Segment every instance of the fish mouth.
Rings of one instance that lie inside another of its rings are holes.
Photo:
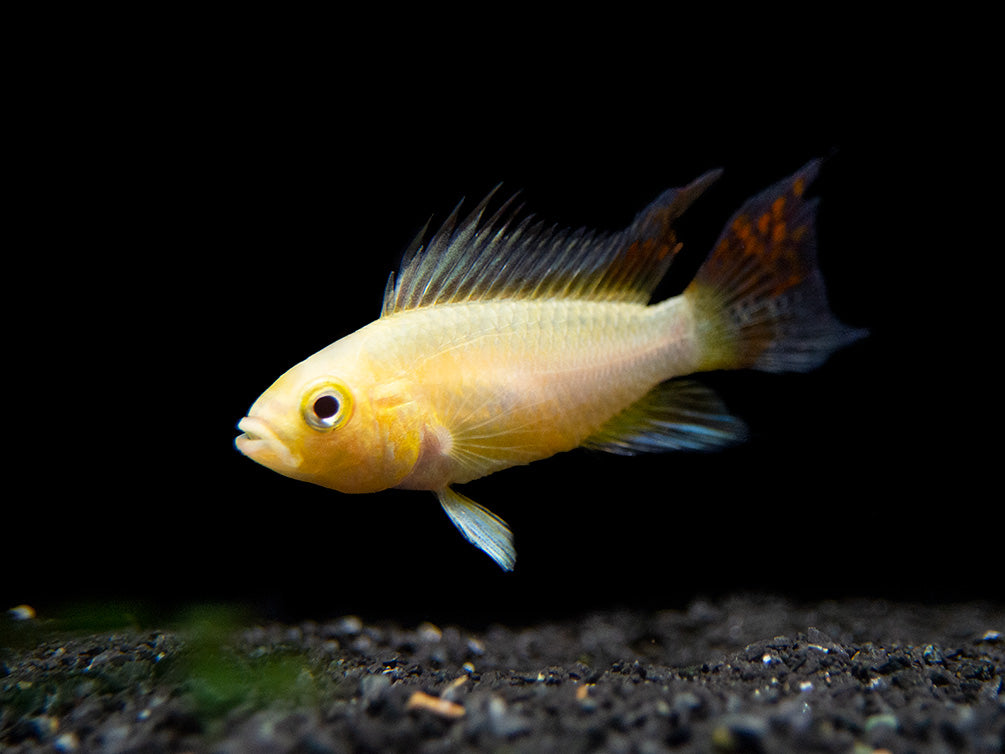
[[[263,420],[249,416],[241,419],[236,428],[244,433],[235,438],[235,446],[243,454],[255,461],[270,468],[288,470],[296,469],[300,466],[302,459],[291,451],[270,426]]]

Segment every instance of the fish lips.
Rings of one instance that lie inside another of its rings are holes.
[[[244,433],[235,438],[235,446],[241,453],[260,464],[282,473],[296,470],[302,464],[302,458],[291,451],[274,430],[264,420],[247,415],[238,423],[237,428]]]

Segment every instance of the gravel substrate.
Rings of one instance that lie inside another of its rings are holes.
[[[323,623],[241,625],[227,612],[204,612],[170,629],[66,632],[37,619],[6,622],[0,671],[0,752],[170,752],[539,751],[671,752],[676,751],[1001,752],[1005,733],[1005,607],[973,603],[933,606],[869,600],[796,604],[786,599],[744,595],[715,600],[695,600],[686,610],[605,612],[522,627],[494,625],[474,630],[425,623],[409,628],[350,616]]]

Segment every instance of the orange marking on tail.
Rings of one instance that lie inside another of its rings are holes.
[[[787,233],[786,230],[786,224],[779,220],[772,229],[771,239],[772,243],[778,244],[783,242],[786,238]]]
[[[746,241],[750,235],[750,226],[748,218],[744,215],[741,215],[735,218],[732,229],[739,239],[743,241]]]
[[[804,225],[789,231],[785,218],[785,197],[778,197],[772,202],[770,210],[759,215],[753,227],[746,216],[738,216],[732,227],[735,237],[734,243],[738,243],[744,255],[761,258],[766,266],[775,270],[770,295],[777,296],[801,283],[807,273],[798,249],[800,242],[805,238],[808,228]]]
[[[796,197],[801,197],[804,192],[806,187],[804,179],[802,177],[798,177],[794,182],[792,188],[793,192]]]

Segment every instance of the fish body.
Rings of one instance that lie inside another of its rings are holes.
[[[463,534],[507,570],[514,567],[515,551],[507,524],[452,486],[581,446],[622,454],[679,449],[712,449],[742,440],[746,428],[711,391],[686,375],[717,369],[755,368],[770,371],[806,371],[864,333],[842,325],[830,313],[814,250],[815,202],[804,195],[819,166],[814,162],[748,202],[732,219],[694,279],[681,295],[650,305],[652,293],[680,247],[673,224],[719,173],[708,173],[684,188],[666,191],[619,234],[550,229],[528,218],[517,223],[509,201],[483,221],[492,194],[460,222],[456,211],[425,244],[420,235],[387,285],[381,317],[294,366],[258,398],[239,425],[238,450],[279,473],[348,493],[369,493],[393,487],[432,491]]]

